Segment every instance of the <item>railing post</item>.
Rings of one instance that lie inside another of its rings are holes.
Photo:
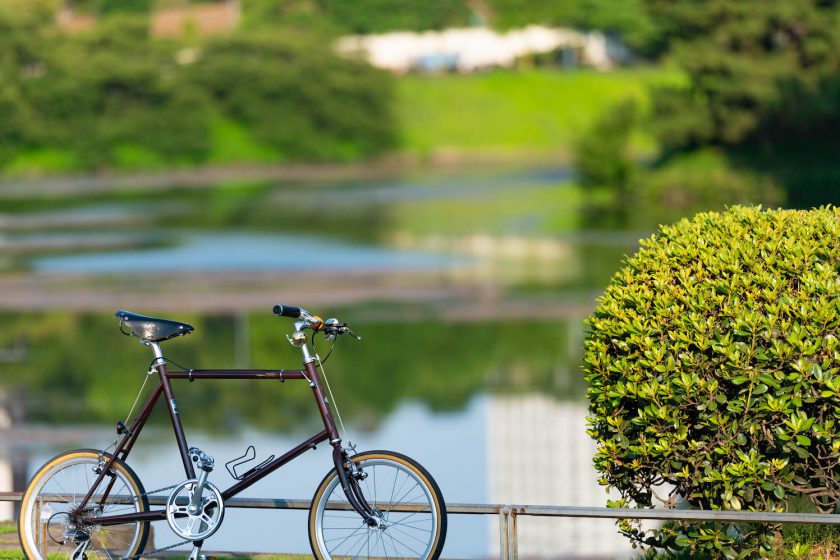
[[[500,537],[500,560],[518,560],[517,523],[515,508],[508,505],[502,505],[499,509]]]
[[[508,526],[509,507],[505,505],[502,505],[499,510],[499,524],[500,546],[500,560],[510,560],[509,553]]]
[[[518,522],[516,509],[514,506],[509,515],[509,525],[511,528],[511,534],[509,538],[509,541],[511,549],[511,556],[512,560],[518,560]]]

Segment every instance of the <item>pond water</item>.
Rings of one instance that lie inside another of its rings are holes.
[[[68,194],[62,199],[10,206],[0,249],[0,266],[33,304],[0,312],[0,383],[11,396],[8,409],[25,408],[27,419],[0,442],[0,485],[10,471],[17,486],[53,453],[76,446],[105,447],[113,438],[113,421],[124,417],[142,383],[149,350],[118,335],[112,313],[124,300],[149,303],[132,311],[187,321],[197,326],[195,335],[165,344],[166,355],[186,367],[296,368],[300,360],[284,340],[290,325],[267,312],[274,303],[296,304],[345,319],[364,340],[343,340],[326,367],[343,416],[360,449],[390,448],[416,458],[432,472],[451,503],[515,503],[598,506],[607,502],[590,462],[595,446],[585,432],[586,407],[580,361],[583,320],[624,254],[633,251],[641,234],[592,228],[579,192],[566,182],[566,169],[536,169],[510,173],[319,184],[230,185],[159,193],[154,207],[141,192],[92,198]],[[318,419],[306,388],[257,381],[175,385],[190,442],[214,456],[219,467],[253,443],[260,458],[286,450],[317,431]],[[519,525],[520,553],[530,558],[624,558],[631,552],[610,521],[522,518]],[[307,552],[305,513],[229,510],[223,527],[206,545],[212,550]],[[129,460],[149,490],[178,483],[183,475],[166,418],[158,415]],[[328,447],[320,446],[245,492],[244,496],[309,498],[329,466]],[[498,552],[498,518],[452,515],[444,557],[485,558]],[[173,542],[165,523],[155,529],[155,546]],[[210,478],[222,488],[232,481],[221,467]],[[67,304],[37,307],[40,287],[51,300]],[[161,308],[155,290],[163,290],[173,304]],[[213,307],[221,299],[231,302],[228,308]]]
[[[225,271],[294,270],[317,271],[325,269],[337,271],[350,269],[377,270],[436,269],[454,266],[466,259],[455,256],[425,251],[397,250],[374,246],[344,243],[335,240],[303,235],[190,232],[178,231],[178,244],[164,248],[121,251],[88,252],[83,254],[40,257],[32,261],[35,271],[49,273],[117,273],[139,269],[147,273],[160,272],[175,273],[185,271]]]

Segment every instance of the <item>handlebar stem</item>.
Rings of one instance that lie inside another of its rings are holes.
[[[304,364],[312,363],[316,360],[310,353],[308,345],[308,341],[305,341],[300,347],[303,354]],[[309,322],[304,318],[304,320],[294,322],[295,332],[301,332],[309,326]]]
[[[303,354],[304,360],[304,364],[312,363],[316,360],[311,354],[308,347],[308,343],[305,343],[300,347]]]

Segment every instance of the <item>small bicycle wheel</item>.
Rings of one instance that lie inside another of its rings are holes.
[[[116,460],[111,469],[113,476],[105,476],[83,511],[78,511],[78,505],[98,478],[96,471],[100,466],[100,453],[95,450],[84,449],[72,451],[59,455],[49,461],[36,472],[25,491],[21,506],[18,532],[23,553],[31,560],[43,560],[59,558],[71,558],[77,546],[73,537],[82,534],[90,536],[90,545],[85,551],[85,558],[117,559],[137,556],[142,552],[149,534],[149,522],[136,522],[118,525],[102,526],[96,524],[97,516],[126,514],[148,511],[149,505],[144,489],[137,475],[123,462]],[[113,484],[102,507],[98,504],[113,479]]]
[[[309,531],[310,543],[315,557],[321,560],[369,558],[400,558],[437,559],[444,545],[447,523],[445,503],[439,488],[429,473],[420,465],[406,456],[391,451],[369,451],[350,458],[364,475],[358,482],[358,488],[375,513],[376,525],[368,525],[350,505],[341,486],[335,469],[328,473],[319,486],[314,496],[309,515]]]

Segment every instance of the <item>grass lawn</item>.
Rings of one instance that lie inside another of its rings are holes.
[[[577,136],[586,130],[605,109],[626,99],[636,99],[644,111],[649,105],[648,86],[663,84],[680,84],[685,80],[678,71],[659,68],[643,68],[600,72],[593,70],[550,70],[500,71],[483,74],[426,76],[411,75],[398,78],[398,115],[403,136],[403,144],[408,151],[421,154],[445,147],[467,151],[494,148],[570,151]],[[653,140],[649,137],[635,138],[634,148],[643,153],[653,148]]]
[[[422,235],[457,236],[476,234],[500,235],[505,234],[536,236],[574,230],[579,227],[580,209],[586,201],[586,194],[577,186],[568,182],[559,182],[553,187],[524,184],[514,192],[494,193],[484,196],[479,192],[467,194],[461,197],[438,198],[404,201],[394,204],[389,210],[392,229],[397,232]]]

